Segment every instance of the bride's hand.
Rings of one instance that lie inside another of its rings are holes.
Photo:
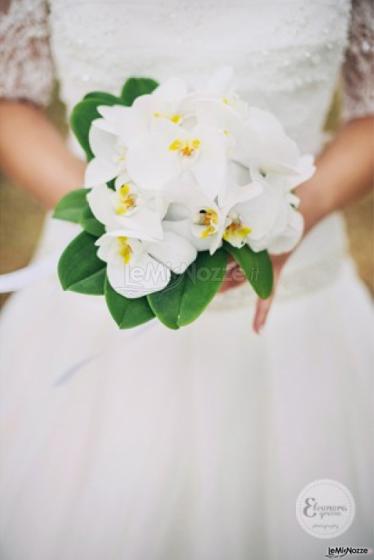
[[[227,270],[223,282],[219,291],[223,293],[229,290],[238,286],[247,281],[240,268],[230,255],[228,262]]]
[[[259,298],[257,301],[253,323],[253,328],[256,333],[260,334],[261,330],[265,324],[268,314],[270,310],[282,270],[288,259],[292,253],[287,253],[287,254],[272,256],[271,258],[273,267],[274,283],[272,294],[268,299],[264,300]],[[224,280],[220,290],[221,294],[248,281],[247,280],[240,268],[230,256],[229,258],[229,262]]]
[[[277,255],[271,257],[273,268],[273,288],[271,296],[267,299],[262,299],[258,298],[256,304],[255,312],[253,320],[253,328],[256,333],[260,334],[266,322],[268,314],[270,310],[274,297],[279,281],[280,276],[284,266],[292,253],[286,253],[288,254]]]
[[[340,130],[335,138],[318,158],[316,173],[311,179],[298,187],[296,193],[300,200],[299,210],[303,216],[305,225],[304,236],[321,220],[333,212],[342,208],[361,196],[371,188],[374,175],[374,161],[372,148],[374,120],[372,116],[351,121]],[[258,333],[264,328],[274,297],[281,273],[291,253],[272,257],[274,276],[274,287],[271,297],[266,300],[257,300],[253,324],[254,331]]]

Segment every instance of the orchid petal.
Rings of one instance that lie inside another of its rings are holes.
[[[247,120],[243,129],[239,144],[238,152],[236,157],[245,164],[256,162],[260,167],[269,168],[273,170],[290,172],[297,163],[300,154],[296,143],[287,136],[281,124],[275,116],[268,112],[254,107],[250,107]]]
[[[223,208],[228,210],[241,203],[246,202],[258,196],[263,192],[264,188],[260,183],[256,182],[251,182],[246,185],[240,186],[231,186],[224,200]]]
[[[226,163],[226,159],[224,135],[207,129],[200,132],[197,128],[196,136],[201,138],[202,143],[201,152],[197,158],[191,170],[205,195],[213,199],[219,194],[223,194],[225,185]]]
[[[114,211],[112,203],[109,195],[114,193],[110,191],[106,185],[97,185],[88,193],[87,198],[90,208],[97,220],[109,227],[118,227],[118,224],[116,223]]]
[[[107,266],[107,273],[108,279],[113,289],[122,296],[132,299],[141,297],[163,289],[169,283],[171,274],[169,269],[164,265],[158,262],[145,252],[132,263],[126,264],[121,264],[117,262],[110,262]]]
[[[161,224],[161,217],[157,212],[153,211],[146,207],[142,207],[129,216],[120,216],[118,219],[118,223],[133,237],[145,240],[161,240],[163,237],[163,232]]]
[[[172,232],[177,234],[185,239],[198,251],[202,251],[209,250],[212,240],[207,238],[203,239],[195,236],[192,231],[190,219],[181,219],[183,220],[169,221],[164,221],[163,224],[164,232]]]
[[[100,158],[93,158],[88,164],[85,171],[85,186],[92,187],[106,182],[114,178],[117,173],[117,166],[113,162]]]
[[[116,135],[101,128],[95,125],[96,121],[101,121],[103,119],[98,119],[93,122],[89,132],[89,141],[90,147],[94,155],[99,158],[105,159],[111,161],[115,153],[115,147],[118,139]]]
[[[195,102],[195,110],[198,122],[203,125],[218,128],[225,132],[225,134],[233,134],[234,136],[242,131],[243,127],[242,117],[230,106],[219,100],[202,99]]]
[[[289,211],[288,223],[282,233],[273,239],[269,244],[268,249],[271,254],[280,254],[290,252],[298,243],[302,236],[304,228],[304,221],[301,214],[292,208],[290,208]]]
[[[185,238],[170,231],[165,232],[163,241],[156,243],[146,243],[147,252],[155,258],[169,267],[175,273],[179,274],[183,273],[186,269],[196,258],[196,249]]]
[[[127,156],[127,167],[129,174],[135,182],[145,189],[158,190],[166,187],[167,183],[177,177],[181,170],[176,154],[168,150],[168,146],[163,137],[156,134],[151,134],[144,137],[137,145],[130,147]]]
[[[110,107],[106,106],[101,106],[97,108],[100,113],[118,135],[126,146],[136,143],[146,131],[147,127],[147,117],[145,112],[138,110],[134,107],[114,106]]]
[[[251,228],[250,239],[258,240],[261,239],[271,231],[276,221],[279,214],[279,206],[281,203],[283,197],[282,193],[268,187],[259,195],[249,201],[237,205],[236,208],[246,225]]]

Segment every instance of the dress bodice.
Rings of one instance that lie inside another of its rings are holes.
[[[127,76],[146,75],[161,81],[171,76],[182,76],[194,84],[221,65],[233,65],[237,78],[237,87],[241,95],[254,105],[268,109],[277,115],[291,136],[307,151],[317,151],[321,141],[321,131],[334,89],[347,41],[350,7],[349,0],[316,2],[305,0],[258,1],[252,0],[163,0],[156,2],[150,0],[108,1],[92,0],[78,3],[73,0],[51,0],[50,22],[53,54],[61,87],[61,95],[69,110],[87,91],[100,89],[117,93]]]

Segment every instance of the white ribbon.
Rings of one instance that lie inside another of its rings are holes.
[[[7,293],[16,291],[28,286],[33,283],[42,279],[52,273],[56,269],[60,254],[59,252],[43,258],[25,267],[19,269],[13,272],[7,273],[0,275],[0,293]]]

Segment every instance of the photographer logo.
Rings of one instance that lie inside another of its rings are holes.
[[[324,539],[336,537],[345,533],[352,524],[355,514],[355,503],[352,495],[348,488],[339,482],[327,479],[313,481],[300,492],[296,502],[296,517],[301,527],[308,533],[314,537]]]

